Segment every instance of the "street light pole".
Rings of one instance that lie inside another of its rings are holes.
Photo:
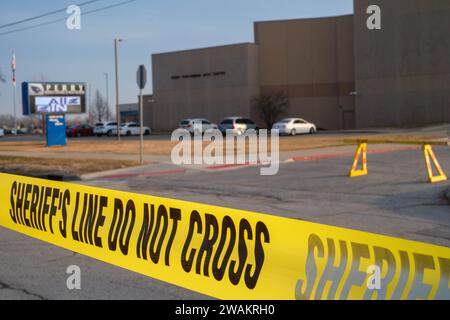
[[[106,101],[108,108],[110,107],[109,102],[109,74],[106,72],[104,72],[105,79],[106,93]]]
[[[123,40],[119,38],[115,38],[114,40],[115,60],[115,66],[116,96],[116,111],[117,131],[117,140],[120,141],[120,118],[119,97],[119,83],[118,62],[118,42],[122,41]]]

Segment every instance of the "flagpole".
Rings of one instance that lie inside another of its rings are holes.
[[[17,126],[16,109],[16,85],[14,82],[13,87],[13,96],[14,112],[14,129],[17,130]]]

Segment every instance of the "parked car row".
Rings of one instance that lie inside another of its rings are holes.
[[[14,128],[13,128],[4,127],[0,128],[0,137],[7,135],[14,135],[31,134],[35,134],[35,131],[38,129],[30,129],[26,127]]]
[[[94,134],[100,137],[104,135],[108,136],[108,137],[112,136],[117,135],[117,122],[100,122],[95,125],[93,132]],[[119,128],[119,132],[121,136],[125,136],[140,135],[140,127],[139,123],[131,122],[126,123],[122,123]],[[151,129],[144,125],[143,130],[144,135],[151,135]]]
[[[208,120],[203,118],[199,118],[185,119],[180,122],[179,127],[180,128],[188,130],[192,134],[204,133],[206,130],[213,129],[220,130],[224,135],[227,130],[231,130],[233,134],[240,135],[246,132],[247,130],[252,129],[259,130],[255,123],[251,120],[246,118],[240,117],[228,117],[223,120],[219,125],[213,123]]]
[[[224,134],[230,132],[235,135],[241,135],[251,129],[258,131],[259,129],[255,122],[250,119],[243,117],[228,117],[223,119],[219,125],[217,125],[204,118],[183,119],[179,124],[179,128],[186,129],[192,134],[204,133],[207,129],[218,129]],[[316,126],[312,123],[300,118],[286,118],[274,124],[272,129],[278,129],[281,135],[294,135],[307,133],[314,134],[317,130]]]
[[[179,124],[179,128],[186,129],[192,134],[203,133],[210,129],[220,130],[224,134],[230,132],[236,135],[241,135],[251,129],[258,131],[259,129],[255,122],[250,119],[243,117],[227,117],[221,121],[219,125],[215,124],[208,120],[203,118],[191,118],[182,120]],[[66,131],[67,137],[81,137],[97,135],[98,136],[112,136],[117,135],[117,122],[97,122],[94,127],[87,124],[77,125],[67,127]],[[278,129],[281,135],[290,135],[294,136],[298,134],[314,133],[318,130],[314,124],[300,118],[287,118],[275,123],[271,129]],[[121,136],[140,135],[140,125],[134,121],[120,124],[119,130]],[[151,131],[150,127],[144,126],[143,131],[144,135],[151,135]],[[0,137],[5,134],[4,130],[0,128]]]

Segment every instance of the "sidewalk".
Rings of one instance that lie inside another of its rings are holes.
[[[101,153],[85,152],[81,153],[67,152],[31,152],[9,151],[0,151],[0,156],[16,156],[21,157],[44,158],[51,158],[74,159],[101,159],[124,160],[139,161],[139,154],[129,154],[107,153]],[[152,155],[144,154],[144,161],[149,162],[161,162],[170,161],[170,156]]]

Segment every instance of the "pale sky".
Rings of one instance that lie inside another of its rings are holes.
[[[21,82],[42,80],[87,82],[93,95],[97,88],[106,96],[105,72],[109,74],[109,100],[112,107],[115,103],[113,39],[118,36],[124,39],[119,48],[120,92],[120,103],[128,103],[137,101],[136,69],[140,64],[144,64],[149,72],[145,93],[152,93],[151,72],[151,54],[193,48],[254,41],[253,21],[273,20],[331,16],[353,13],[353,0],[162,0],[156,1],[138,0],[117,7],[83,16],[88,11],[122,2],[126,0],[100,0],[82,7],[81,30],[68,30],[64,21],[19,32],[1,35],[3,33],[53,20],[68,18],[69,14],[62,12],[25,23],[7,27],[0,27],[0,69],[8,82],[0,84],[0,114],[13,114],[13,99],[11,77],[11,60],[12,52],[16,52],[17,68],[16,74],[17,80],[17,115],[21,116]],[[80,4],[88,0],[33,0],[0,1],[0,26],[53,11],[66,8],[72,4]]]

